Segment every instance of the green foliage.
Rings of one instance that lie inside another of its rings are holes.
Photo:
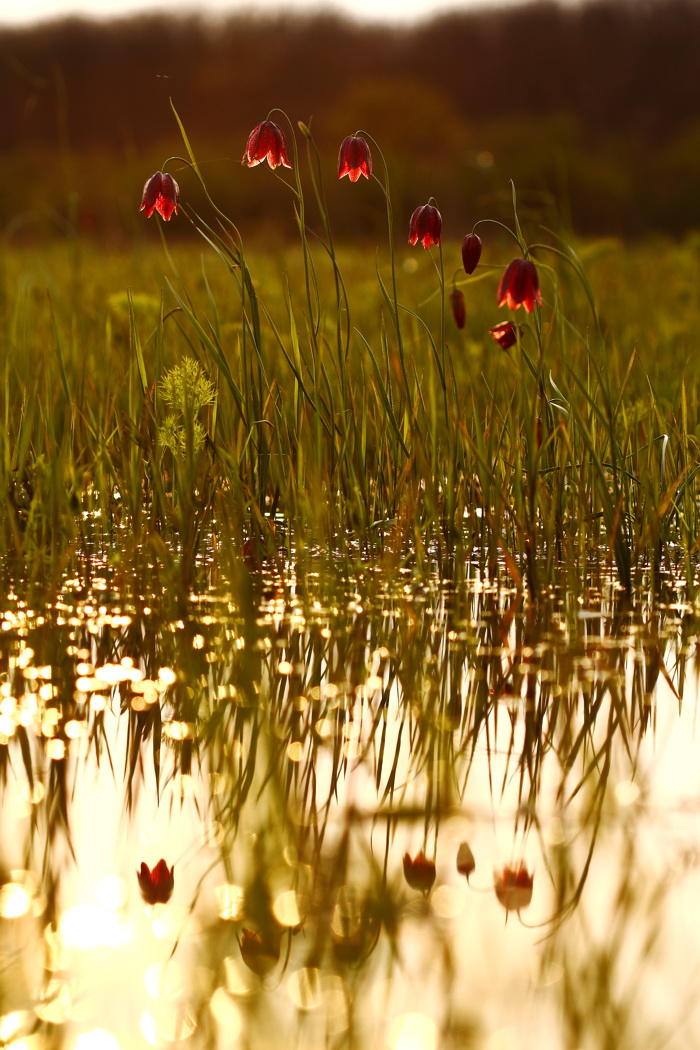
[[[214,401],[216,394],[214,386],[204,373],[201,367],[195,359],[187,357],[163,377],[160,388],[160,396],[168,405],[183,417],[196,416],[200,410]]]
[[[386,165],[375,141],[373,181],[341,185],[383,216],[389,230],[370,257],[361,246],[335,242],[323,188],[324,165],[312,138],[301,137],[307,156],[290,143],[294,166],[277,187],[299,226],[300,250],[274,254],[245,246],[240,232],[210,197],[188,137],[184,142],[205,199],[201,214],[191,213],[188,197],[164,234],[189,221],[205,245],[205,258],[182,241],[167,245],[165,255],[146,249],[95,256],[88,242],[6,254],[2,292],[6,360],[0,455],[0,537],[3,551],[37,577],[85,537],[85,514],[96,532],[118,526],[139,551],[146,540],[180,552],[185,580],[214,534],[235,559],[245,540],[263,557],[283,546],[299,551],[315,546],[344,558],[381,558],[421,571],[436,563],[445,573],[470,560],[487,576],[512,578],[535,598],[562,579],[583,588],[611,576],[628,595],[649,572],[659,582],[671,565],[693,590],[698,527],[696,458],[700,423],[700,389],[692,364],[699,310],[695,295],[700,269],[695,242],[627,245],[611,240],[572,245],[525,214],[512,223],[479,221],[485,252],[474,275],[464,276],[458,243],[448,239],[428,251],[393,242],[397,222]],[[496,308],[496,288],[504,266],[525,250],[538,266],[544,299],[533,314]],[[517,322],[519,341],[505,352],[489,337],[489,328],[510,316]],[[466,298],[467,326],[458,331],[446,309],[446,288],[460,287]],[[300,170],[309,163],[320,226],[312,229]]]
[[[166,416],[159,429],[158,435],[161,446],[176,455],[184,456],[190,446],[195,454],[204,447],[206,436],[205,429],[197,417],[201,410],[215,401],[216,393],[214,385],[205,375],[201,367],[195,359],[188,356],[165,375],[160,385],[160,397],[172,410]]]

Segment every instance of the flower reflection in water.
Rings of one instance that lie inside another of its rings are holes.
[[[496,897],[506,910],[519,912],[530,905],[533,893],[534,877],[523,864],[516,868],[506,867],[499,872],[495,872],[494,883]]]
[[[421,850],[413,859],[407,852],[403,858],[403,864],[404,876],[408,885],[425,893],[429,892],[435,882],[436,874],[436,868],[435,863],[427,858]]]
[[[596,957],[589,918],[607,893],[630,931],[643,928],[652,940],[665,892],[680,900],[694,861],[680,845],[673,883],[659,850],[654,874],[640,863],[639,815],[651,796],[636,786],[655,749],[644,707],[649,667],[664,664],[675,677],[694,636],[692,625],[672,611],[620,613],[613,590],[591,597],[584,617],[551,599],[533,611],[521,597],[479,578],[459,586],[400,573],[392,580],[369,573],[331,584],[328,576],[282,579],[272,570],[249,574],[245,588],[148,608],[127,597],[111,607],[100,592],[78,600],[66,588],[59,612],[38,620],[12,598],[4,610],[5,664],[7,750],[23,768],[20,729],[31,727],[32,784],[16,792],[18,841],[34,876],[12,869],[3,876],[4,924],[19,932],[39,926],[44,992],[34,1007],[47,1024],[67,1024],[76,1012],[75,987],[61,975],[72,970],[87,984],[103,979],[124,1008],[112,1025],[101,1011],[86,1019],[85,1036],[97,1025],[130,1046],[139,1028],[146,1039],[185,1038],[205,1047],[215,1025],[258,1050],[299,1010],[311,1041],[322,1029],[355,1033],[360,1047],[374,989],[390,974],[393,991],[378,991],[380,1040],[403,1046],[413,1029],[406,1018],[425,1017],[438,1031],[449,1011],[464,1032],[480,1017],[479,981],[506,982],[512,1003],[527,995],[528,984],[508,968],[515,937],[541,961],[550,1009],[564,1008],[552,973],[580,973],[585,988],[601,988],[583,975]],[[93,779],[98,755],[104,769],[108,746],[128,770],[124,787],[134,830],[154,827],[135,849],[184,857],[177,885],[182,908],[162,903],[173,893],[173,868],[165,861],[138,871],[156,915],[135,907],[134,853],[118,875],[95,874],[97,902],[72,903],[71,880],[110,843],[119,820],[103,815],[109,791],[118,815],[122,802],[109,777]],[[585,1000],[587,1030],[600,1034],[624,985]],[[542,877],[536,897],[531,867],[495,864],[514,828]],[[27,956],[8,1001],[7,1017],[41,984]],[[690,749],[692,705],[667,713],[669,738]],[[162,996],[144,1005],[133,989],[148,971]],[[643,956],[632,967],[645,988],[659,967]],[[29,833],[29,814],[44,838],[45,874]],[[475,852],[480,870],[497,870],[488,895],[478,893]],[[526,910],[537,931],[503,921],[503,915]],[[48,758],[48,743],[62,740],[66,757]],[[606,879],[599,876],[593,852],[605,855]],[[179,966],[177,981],[152,967]],[[478,945],[494,945],[495,970]],[[669,750],[676,785],[682,765]],[[411,846],[428,839],[431,857]],[[659,964],[673,968],[673,959],[660,950]],[[622,933],[619,952],[635,951]],[[64,861],[71,845],[79,865]],[[606,925],[593,934],[605,944]]]
[[[459,847],[456,859],[456,867],[458,872],[466,877],[467,882],[476,867],[476,862],[472,851],[468,843],[462,842]]]
[[[243,961],[258,976],[264,976],[278,964],[280,955],[280,949],[276,938],[270,935],[264,937],[259,933],[248,929],[244,927],[241,932],[240,948]]]
[[[174,887],[174,875],[173,868],[169,868],[162,858],[151,871],[144,861],[137,876],[141,894],[145,902],[150,905],[167,903],[172,895]]]

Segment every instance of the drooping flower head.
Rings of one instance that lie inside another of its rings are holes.
[[[410,220],[409,243],[414,246],[419,240],[426,250],[433,244],[440,246],[442,221],[440,213],[437,208],[430,204],[426,204],[415,209]]]
[[[158,171],[147,180],[144,186],[140,208],[141,211],[145,211],[145,216],[149,219],[155,209],[166,222],[178,211],[179,191],[179,186],[170,174]]]
[[[542,302],[537,271],[533,261],[521,258],[512,261],[506,268],[499,283],[498,294],[498,306],[506,305],[511,309],[515,309],[522,305],[531,314],[534,310],[535,305],[541,306]]]
[[[413,859],[407,852],[403,858],[403,868],[406,881],[411,888],[427,893],[433,886],[436,876],[436,868],[435,863],[427,858],[421,850]]]
[[[372,160],[369,146],[366,140],[360,136],[347,136],[343,141],[340,148],[338,162],[338,178],[348,175],[351,182],[356,182],[362,174],[369,180],[372,172]]]
[[[450,293],[450,301],[453,315],[456,325],[459,329],[463,329],[465,325],[466,317],[465,300],[463,292],[455,286]]]
[[[517,342],[517,336],[518,326],[512,321],[505,321],[496,325],[488,332],[503,350],[507,350]]]
[[[533,895],[534,875],[529,872],[523,863],[516,868],[504,867],[502,871],[494,873],[494,886],[497,899],[507,911],[519,911],[527,907],[530,903]]]
[[[363,927],[359,927],[346,937],[341,936],[331,929],[331,940],[333,952],[335,957],[338,962],[346,964],[351,964],[357,962],[362,955],[365,948],[365,939]]]
[[[291,168],[287,153],[285,137],[279,126],[270,120],[265,120],[257,125],[250,134],[247,143],[241,162],[249,167],[256,166],[266,160],[272,170],[280,165]]]
[[[243,961],[253,972],[262,977],[272,970],[279,960],[280,954],[279,944],[273,941],[272,937],[263,937],[260,933],[243,928],[241,934],[240,948]]]
[[[152,905],[159,903],[164,904],[169,900],[173,892],[174,884],[174,868],[169,869],[164,859],[161,859],[151,871],[144,861],[136,875],[142,897],[147,904]]]
[[[480,259],[482,248],[482,241],[478,235],[472,233],[465,236],[462,243],[462,258],[465,271],[467,275],[471,275],[476,268]]]
[[[458,849],[456,860],[456,867],[458,872],[466,877],[467,882],[476,867],[476,863],[473,852],[467,842],[462,842]]]

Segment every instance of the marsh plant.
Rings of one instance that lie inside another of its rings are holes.
[[[159,426],[158,439],[162,449],[167,449],[175,456],[185,457],[189,449],[192,455],[198,453],[204,448],[207,433],[200,419],[200,415],[205,407],[213,405],[216,398],[216,389],[196,360],[188,356],[165,374],[160,385],[159,396],[167,407],[165,417]]]
[[[601,312],[584,260],[599,263],[601,247],[574,245],[541,225],[531,205],[519,206],[514,187],[505,187],[494,216],[443,215],[433,197],[398,216],[386,157],[369,132],[358,129],[341,143],[337,171],[343,189],[386,213],[386,240],[375,247],[337,245],[326,190],[327,174],[310,129],[274,109],[250,134],[243,157],[252,178],[273,178],[288,201],[299,244],[276,258],[244,240],[237,225],[213,200],[186,130],[175,113],[185,146],[185,158],[169,158],[145,185],[142,207],[163,238],[166,276],[126,295],[112,284],[104,299],[127,306],[96,331],[77,294],[41,299],[32,280],[18,288],[7,317],[6,396],[0,433],[0,538],[20,574],[35,577],[59,571],[63,558],[102,526],[121,527],[134,541],[134,554],[153,538],[171,553],[188,588],[195,559],[216,530],[219,556],[235,564],[245,544],[284,534],[286,550],[320,549],[347,560],[384,559],[422,571],[459,571],[474,558],[484,575],[525,586],[534,601],[555,585],[600,586],[611,569],[628,598],[650,571],[653,588],[662,588],[667,569],[682,570],[687,596],[694,595],[697,528],[697,440],[699,393],[695,375],[674,365],[689,356],[694,323],[686,305],[672,329],[656,318],[643,334],[673,341],[669,355],[653,354],[626,320],[620,335],[610,322],[621,287]],[[206,246],[203,260],[169,235],[173,223],[187,224]],[[69,285],[85,296],[84,263],[76,253]],[[652,307],[661,282],[649,276],[649,295],[638,294],[640,315]],[[468,227],[459,244],[444,237],[449,229]],[[100,340],[105,342],[111,368],[101,368]]]
[[[386,216],[386,241],[370,250],[335,241],[323,163],[310,128],[273,109],[249,134],[242,161],[287,196],[298,244],[278,257],[250,245],[213,200],[183,123],[184,158],[169,158],[145,184],[141,209],[158,227],[164,253],[131,260],[138,291],[124,291],[124,259],[110,256],[88,282],[89,249],[74,244],[47,298],[17,255],[6,260],[16,286],[5,298],[7,350],[0,413],[0,537],[5,588],[0,625],[0,777],[15,821],[0,891],[0,924],[24,923],[18,964],[3,988],[0,1040],[38,1037],[40,1047],[60,1044],[62,1026],[84,1023],[85,1010],[68,970],[95,949],[130,954],[122,972],[111,968],[101,1011],[118,1004],[115,1030],[136,1015],[133,973],[154,1001],[137,1016],[147,1043],[268,1046],[292,1030],[294,1046],[364,1047],[381,1041],[396,1050],[509,1044],[503,1010],[517,1004],[524,1046],[661,1046],[683,1012],[633,1008],[635,993],[687,980],[686,956],[660,933],[698,865],[682,792],[674,793],[675,839],[651,809],[657,720],[664,726],[671,768],[692,732],[687,713],[699,666],[696,591],[700,385],[679,363],[696,346],[698,258],[693,244],[660,255],[650,249],[621,316],[620,247],[573,245],[541,224],[510,186],[495,218],[444,217],[432,196],[398,216],[385,155],[361,128],[341,142],[336,175]],[[87,856],[100,865],[99,903],[66,905]],[[666,349],[643,364],[633,342],[640,318]],[[674,327],[652,311],[660,287],[686,305]],[[206,256],[170,237],[173,222],[189,224]],[[601,311],[584,259],[600,270],[606,308]],[[139,906],[145,920],[139,944],[127,910]],[[85,1046],[113,1047],[93,1030]],[[144,970],[143,943],[157,960]],[[528,1013],[533,986],[542,1007]]]

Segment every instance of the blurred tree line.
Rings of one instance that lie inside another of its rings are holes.
[[[615,233],[634,236],[651,231],[681,232],[700,225],[700,86],[696,65],[700,31],[700,0],[591,0],[573,8],[542,0],[521,7],[446,14],[409,28],[363,25],[336,15],[268,16],[245,13],[224,20],[156,15],[104,23],[73,19],[28,29],[0,31],[0,227],[13,238],[77,231],[114,239],[131,237],[145,226],[138,210],[143,182],[171,155],[185,153],[169,101],[171,97],[184,122],[212,196],[244,231],[262,226],[269,238],[294,234],[290,195],[267,171],[242,169],[240,160],[249,130],[275,106],[312,126],[327,173],[326,187],[336,231],[374,236],[384,222],[383,202],[376,186],[352,187],[335,179],[336,152],[343,137],[363,128],[379,142],[389,164],[397,221],[434,194],[450,232],[460,236],[478,217],[508,214],[510,178],[515,181],[522,204],[548,222],[585,234]],[[169,165],[187,201],[203,211],[207,206],[191,172],[176,160]],[[187,233],[188,223],[177,221],[178,234]]]

